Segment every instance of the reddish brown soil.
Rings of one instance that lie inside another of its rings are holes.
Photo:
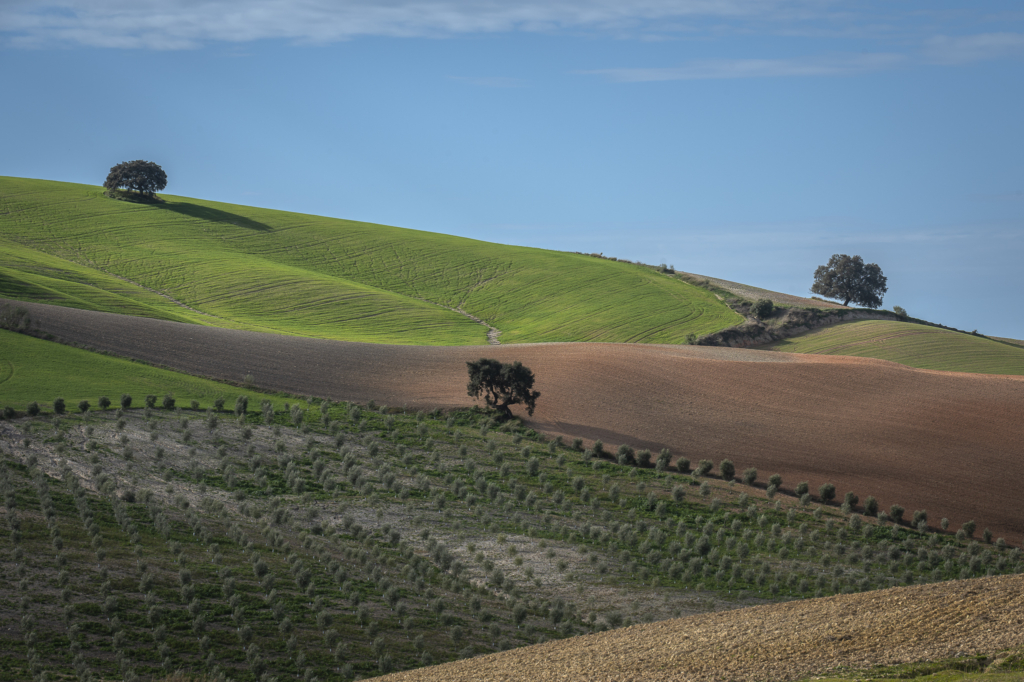
[[[465,362],[482,357],[521,361],[534,370],[541,395],[531,425],[547,434],[602,440],[611,450],[623,443],[655,450],[665,447],[692,460],[731,458],[739,471],[756,466],[762,479],[780,472],[786,489],[806,479],[814,490],[823,482],[836,484],[840,497],[848,490],[875,496],[884,507],[897,502],[909,510],[927,509],[932,525],[947,516],[955,529],[968,518],[1017,545],[1024,537],[1024,456],[1024,382],[1023,378],[916,370],[881,360],[717,348],[578,343],[471,347],[417,347],[349,343],[237,331],[24,303],[44,330],[71,341],[195,374],[235,381],[250,373],[259,387],[296,393],[409,407],[468,406]]]
[[[793,680],[842,668],[858,669],[981,654],[993,658],[992,667],[998,667],[999,653],[1024,646],[1024,577],[1004,576],[974,580],[956,581],[746,608],[642,625],[526,647],[492,655],[394,674],[378,679],[396,682],[509,682],[523,680],[539,682],[571,680],[642,681]]]

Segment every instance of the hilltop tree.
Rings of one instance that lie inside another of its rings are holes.
[[[153,162],[141,160],[123,162],[111,168],[104,185],[108,191],[123,188],[127,189],[148,197],[152,197],[154,192],[163,190],[167,184],[167,176],[161,167]]]
[[[469,397],[479,398],[482,393],[487,405],[500,411],[507,417],[512,418],[511,405],[524,404],[527,408],[528,414],[532,416],[540,393],[532,390],[535,378],[531,370],[517,361],[507,364],[491,359],[481,358],[479,361],[467,362],[470,381],[467,388]]]
[[[849,305],[851,301],[868,308],[879,308],[882,303],[882,296],[887,290],[887,279],[877,264],[865,264],[859,255],[851,257],[844,254],[834,254],[825,265],[819,266],[814,273],[814,282],[810,292],[832,299],[843,300],[843,305]]]

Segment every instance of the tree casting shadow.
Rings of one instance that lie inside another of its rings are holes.
[[[236,214],[186,202],[172,202],[166,201],[156,205],[162,208],[169,210],[191,217],[209,221],[224,223],[259,231],[272,231],[271,227],[260,222]]]

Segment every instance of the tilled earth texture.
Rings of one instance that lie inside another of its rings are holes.
[[[1024,537],[1024,500],[1019,493],[1024,471],[1021,444],[1024,440],[1024,378],[919,370],[882,360],[707,347],[569,343],[480,347],[425,347],[351,343],[230,330],[33,304],[26,306],[42,329],[70,341],[195,374],[238,382],[251,373],[258,387],[295,393],[416,408],[468,406],[466,362],[483,357],[522,362],[534,371],[541,396],[529,424],[546,434],[601,440],[611,452],[623,443],[657,452],[664,447],[690,461],[732,459],[738,472],[754,466],[764,482],[771,473],[782,474],[784,491],[806,480],[814,492],[823,483],[835,483],[840,501],[846,491],[875,496],[883,509],[896,502],[911,511],[927,510],[931,526],[948,516],[951,533],[968,519],[1017,545]]]
[[[524,680],[534,682],[571,680],[616,681],[690,680],[791,680],[840,668],[859,668],[949,658],[960,655],[992,654],[1024,645],[1024,576],[1008,576],[949,582],[761,606],[658,622],[558,641],[378,678],[396,682],[482,682]]]

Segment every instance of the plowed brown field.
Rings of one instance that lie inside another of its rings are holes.
[[[1024,645],[1024,576],[1004,576],[790,602],[695,616],[567,639],[378,678],[390,682],[488,682],[528,680],[534,682],[577,680],[600,681],[717,680],[790,680],[839,668],[857,668],[950,658],[958,655],[993,654]]]
[[[505,361],[519,360],[534,370],[541,396],[531,425],[549,434],[600,440],[613,448],[622,443],[654,449],[668,447],[691,460],[731,458],[739,471],[756,466],[762,478],[780,472],[786,489],[806,479],[814,490],[823,482],[835,483],[841,496],[848,490],[877,497],[883,507],[896,502],[910,510],[927,509],[932,524],[948,516],[954,529],[969,518],[1016,544],[1024,538],[1024,456],[1024,378],[927,371],[873,359],[803,355],[725,348],[576,343],[474,347],[421,347],[349,343],[222,329],[25,303],[42,329],[70,341],[199,375],[236,381],[251,373],[260,387],[302,394],[414,407],[467,406],[465,362],[485,356]]]

